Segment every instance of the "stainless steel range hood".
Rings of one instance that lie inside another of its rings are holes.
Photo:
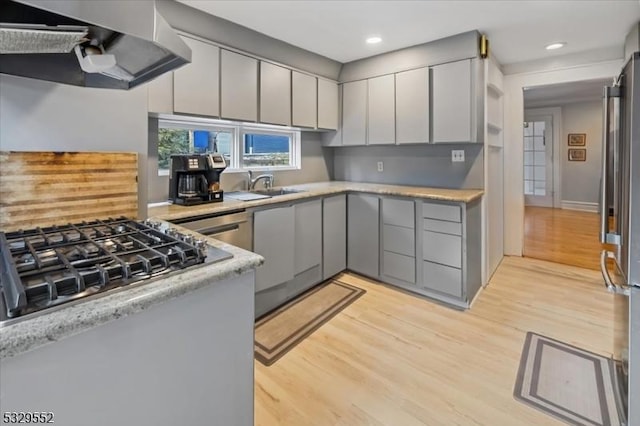
[[[0,73],[26,77],[80,86],[128,90],[191,61],[191,51],[156,10],[155,0],[0,0]]]

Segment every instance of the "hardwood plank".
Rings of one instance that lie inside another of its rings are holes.
[[[599,242],[599,215],[589,212],[529,206],[525,206],[524,233],[524,256],[591,269],[600,270],[599,257],[603,248],[613,248]]]
[[[526,331],[537,332],[607,356],[613,351],[613,297],[605,291],[598,272],[527,258],[505,258],[490,283],[469,311],[457,311],[351,273],[342,274],[338,279],[365,289],[367,293],[306,339],[272,366],[266,367],[256,361],[256,425],[356,425],[365,424],[388,425],[408,424],[437,425],[558,425],[562,423],[514,400],[512,393]]]

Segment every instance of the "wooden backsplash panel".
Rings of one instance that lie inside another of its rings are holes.
[[[124,216],[136,219],[138,210],[137,184],[138,164],[137,153],[91,152],[0,152],[0,230],[6,231],[88,220]]]

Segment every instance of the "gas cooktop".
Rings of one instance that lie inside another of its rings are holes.
[[[230,253],[211,246],[204,241],[151,221],[139,222],[125,218],[119,218],[0,233],[0,321],[27,315],[90,296],[122,288],[133,283],[185,269],[197,265],[225,260],[234,257]]]

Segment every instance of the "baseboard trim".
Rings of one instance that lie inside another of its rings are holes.
[[[598,203],[585,202],[573,201],[561,200],[561,209],[584,211],[588,212],[597,213],[599,207]]]

